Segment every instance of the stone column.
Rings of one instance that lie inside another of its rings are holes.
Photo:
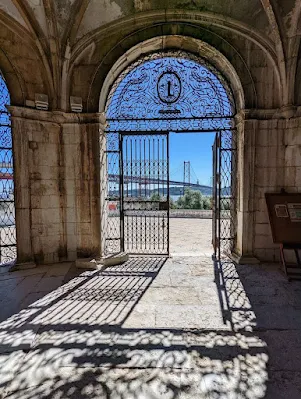
[[[101,181],[100,177],[102,168],[101,162],[102,152],[102,138],[104,134],[104,119],[103,114],[65,114],[66,120],[63,124],[63,133],[65,165],[66,193],[66,212],[67,244],[68,258],[71,260],[86,258],[86,259],[103,257],[103,248],[101,242]]]
[[[238,184],[237,191],[237,237],[236,248],[233,257],[236,262],[241,263],[259,263],[253,252],[254,226],[254,189],[255,167],[256,131],[257,121],[250,120],[246,120],[244,112],[242,112],[236,117],[237,139],[237,180]]]
[[[106,201],[107,192],[108,188],[107,163],[106,150],[106,136],[104,128],[100,132],[99,142],[100,150],[100,230],[101,228],[100,235],[100,256],[105,258],[106,252],[106,241],[107,225],[108,211]]]
[[[64,160],[62,155],[61,134],[61,116],[54,113],[27,108],[11,106],[10,110],[12,117],[12,127],[14,155],[15,177],[16,212],[17,246],[17,265],[24,268],[24,262],[33,261],[37,263],[49,263],[67,260],[65,225],[65,208],[64,177],[62,173],[62,167]]]
[[[15,198],[15,209],[17,248],[17,263],[23,264],[27,264],[34,266],[34,257],[32,245],[31,224],[31,209],[29,175],[29,147],[28,143],[30,135],[25,127],[22,119],[17,116],[14,116],[14,109],[10,107],[12,127],[13,146],[14,166],[14,176]]]
[[[39,111],[35,109],[16,107],[9,107],[12,115],[12,127],[15,168],[16,216],[18,263],[31,262],[38,264],[51,263],[63,261],[73,261],[79,258],[87,258],[103,256],[103,246],[101,242],[101,225],[102,221],[100,212],[101,206],[100,195],[101,189],[100,175],[105,169],[103,168],[105,143],[104,136],[104,118],[102,114],[82,114]]]

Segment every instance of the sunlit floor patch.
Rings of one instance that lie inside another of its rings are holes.
[[[51,270],[46,266],[39,270],[18,272],[13,275],[1,275],[2,279],[19,279],[9,285],[17,290],[20,283],[24,289],[32,284],[32,291],[27,293],[18,311],[2,317],[0,325],[0,393],[5,398],[27,399],[86,398],[207,398],[275,398],[274,394],[283,388],[297,398],[299,369],[301,354],[300,349],[301,323],[298,318],[301,307],[300,285],[294,283],[288,284],[274,266],[237,266],[230,262],[215,262],[209,257],[179,256],[168,259],[157,257],[132,257],[125,264],[96,271],[77,271],[70,265],[62,272],[58,264]],[[53,281],[47,294],[45,286],[50,283],[52,277],[58,286],[55,290]],[[291,343],[287,347],[287,336]]]

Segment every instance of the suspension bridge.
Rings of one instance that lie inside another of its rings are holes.
[[[130,176],[124,175],[122,180],[125,185],[135,184],[140,186],[155,185],[164,185],[166,186],[168,182],[170,187],[176,187],[191,188],[196,190],[205,191],[211,191],[213,187],[201,184],[200,184],[196,174],[193,169],[191,165],[190,161],[184,161],[184,164],[179,167],[171,172],[170,176],[179,176],[179,169],[182,168],[183,180],[180,180],[175,178],[171,178],[168,180],[160,177],[160,175],[155,177],[153,175],[149,176],[131,175]],[[13,173],[6,171],[1,173],[1,168],[12,169],[12,164],[6,164],[2,163],[0,166],[0,180],[13,180]],[[120,181],[120,174],[108,174],[108,181],[118,184]]]
[[[193,169],[191,165],[190,161],[185,161],[180,167],[176,169],[171,172],[169,180],[161,176],[159,172],[158,176],[151,175],[147,176],[143,176],[138,174],[128,175],[124,175],[122,178],[122,183],[125,185],[129,185],[140,186],[160,185],[165,186],[169,183],[169,187],[175,187],[190,188],[208,193],[212,191],[212,187],[207,185],[200,184],[196,174]],[[112,182],[116,184],[120,183],[120,179],[121,179],[119,174],[109,174],[108,177],[109,182]],[[183,179],[172,178],[172,176],[179,176],[182,171]],[[183,170],[178,170],[181,168]]]

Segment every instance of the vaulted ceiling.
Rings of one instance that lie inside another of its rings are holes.
[[[226,1],[214,0],[114,0],[1,0],[0,7],[0,13],[6,14],[30,32],[38,36],[39,40],[48,39],[48,43],[53,37],[63,45],[65,39],[75,43],[77,39],[107,24],[120,18],[138,15],[140,12],[172,9],[181,12],[189,11],[211,13],[229,18],[248,25],[270,36],[274,41],[283,40],[288,36],[292,36],[300,32],[300,20],[301,4],[300,0],[230,0]]]
[[[120,34],[129,35],[128,26],[139,29],[144,24],[167,20],[197,21],[208,26],[215,26],[219,29],[226,29],[230,32],[240,32],[241,35],[258,42],[260,46],[269,48],[270,52],[274,54],[283,83],[296,73],[300,45],[301,25],[300,21],[301,9],[301,0],[154,0],[0,0],[0,41],[1,39],[1,30],[7,29],[15,34],[22,40],[27,37],[36,48],[51,82],[50,84],[52,92],[59,92],[61,87],[62,73],[65,60],[75,58],[94,41],[100,40],[101,33],[111,28],[112,35]],[[0,49],[6,47],[3,39],[0,43]],[[286,102],[292,101],[288,97]],[[13,41],[18,40],[14,37]]]

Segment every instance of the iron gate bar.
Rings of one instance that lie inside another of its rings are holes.
[[[167,169],[167,182],[168,180],[167,189],[167,205],[168,203],[167,212],[167,232],[168,230],[167,237],[167,253],[169,256],[170,252],[170,241],[169,237],[170,233],[170,183],[169,185],[170,178],[169,159],[170,158],[169,145],[169,134],[171,133],[167,133],[167,158],[168,162]]]
[[[235,242],[237,225],[237,204],[236,200],[237,196],[236,175],[237,159],[236,135],[234,135],[232,130],[225,130],[225,131],[217,133],[217,144],[216,146],[218,157],[216,161],[218,184],[217,191],[218,204],[216,208],[217,210],[217,225],[218,255],[219,260],[222,255],[229,256],[233,250]],[[225,142],[227,138],[230,143],[230,149]],[[226,194],[228,190],[231,190],[229,194]],[[227,159],[225,156],[226,153]]]
[[[213,174],[212,195],[212,240],[214,251],[215,258],[218,254],[217,253],[218,248],[217,247],[217,242],[218,238],[217,231],[217,219],[218,221],[217,212],[217,208],[218,204],[217,197],[218,192],[217,191],[217,169],[218,171],[217,164],[217,140],[218,138],[216,133],[214,143],[212,147],[213,165]]]
[[[121,172],[121,206],[124,250],[132,254],[142,255],[147,253],[153,255],[169,255],[169,183],[169,136],[168,132],[161,133],[154,132],[151,134],[143,132],[130,132],[130,134],[124,132],[120,134],[120,140],[121,162],[120,166]],[[130,175],[140,177],[139,182],[132,179],[126,179]],[[150,197],[158,195],[158,200]],[[149,178],[143,181],[144,176]],[[127,187],[123,187],[126,183]]]
[[[0,212],[0,266],[16,259],[17,255],[16,229],[15,220],[15,206],[14,183],[14,168],[13,145],[12,139],[10,115],[5,106],[10,104],[10,96],[4,79],[0,71],[0,146],[1,190],[0,203],[1,207]]]
[[[217,146],[218,150],[218,172],[217,176],[218,180],[218,259],[222,258],[221,257],[221,247],[222,243],[221,232],[221,204],[222,206],[221,197],[221,180],[222,182],[221,175],[221,134],[219,131],[218,136]]]
[[[105,211],[107,214],[106,237],[105,244],[105,254],[111,254],[116,253],[121,251],[120,224],[120,177],[120,152],[119,133],[115,132],[108,132],[106,136],[106,163],[107,167],[106,174],[107,174],[106,181],[106,187],[103,188],[106,190],[106,207]],[[118,174],[118,180],[110,181],[108,177],[112,173]]]
[[[122,148],[122,136],[123,135],[119,134],[119,160],[120,164],[119,169],[120,173],[119,174],[120,179],[119,180],[120,202],[120,244],[121,250],[123,253],[125,249],[124,240],[124,212],[123,208],[124,202],[123,200],[124,196],[124,191],[123,178],[124,174],[123,169]]]

